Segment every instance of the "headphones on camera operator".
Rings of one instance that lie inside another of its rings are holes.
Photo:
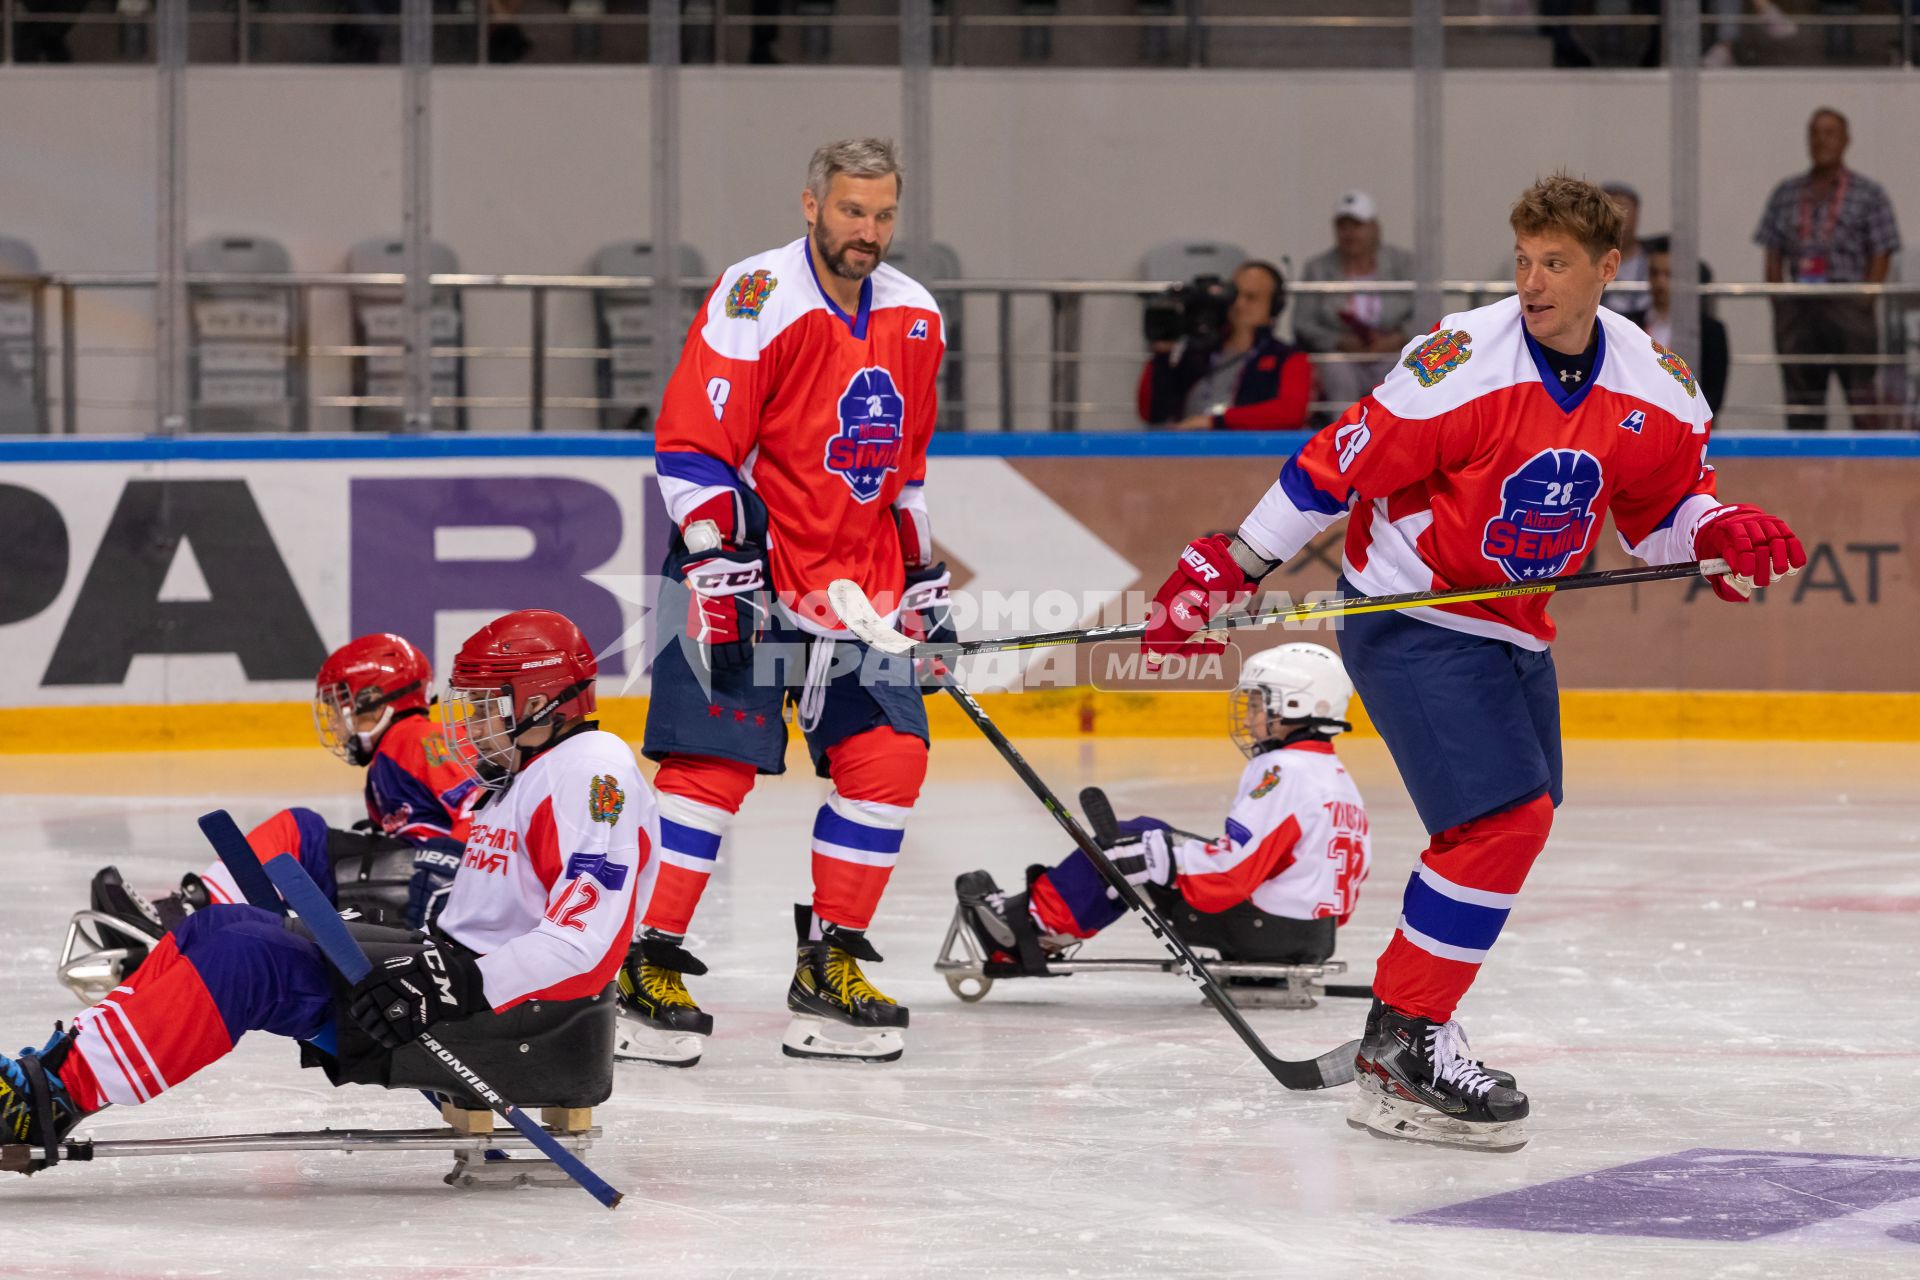
[[[1218,347],[1227,329],[1227,317],[1239,293],[1232,281],[1213,274],[1203,274],[1169,288],[1166,293],[1148,302],[1143,318],[1143,332],[1148,343],[1187,341],[1192,346],[1207,349]],[[1268,273],[1274,285],[1268,308],[1267,323],[1270,328],[1284,310],[1287,283],[1280,268],[1267,260],[1249,259],[1236,268],[1234,273],[1251,268]]]

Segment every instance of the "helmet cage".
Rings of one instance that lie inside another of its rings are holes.
[[[1311,714],[1304,691],[1290,691],[1277,684],[1240,684],[1230,693],[1229,730],[1231,742],[1248,758],[1292,739],[1302,732],[1328,737],[1352,729],[1348,721]]]
[[[391,690],[382,690],[369,685],[355,693],[344,680],[316,686],[312,707],[314,727],[321,744],[343,761],[359,766],[369,764],[379,740],[394,720],[392,704],[421,689],[423,681],[415,680]],[[380,718],[370,730],[362,731],[355,727],[355,718],[379,710]]]
[[[448,742],[482,786],[494,790],[503,789],[523,763],[519,738],[536,727],[550,722],[592,682],[590,678],[570,685],[551,697],[543,707],[524,721],[520,720],[512,686],[467,686],[450,682],[439,703],[441,722]]]

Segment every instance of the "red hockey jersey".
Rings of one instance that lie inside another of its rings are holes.
[[[904,582],[894,506],[924,523],[925,454],[936,413],[936,377],[944,350],[941,316],[929,292],[884,263],[864,281],[856,314],[842,312],[821,288],[804,238],[728,267],[707,298],[703,315],[694,323],[664,395],[656,436],[656,469],[675,523],[717,495],[747,487],[765,503],[769,517],[769,555],[774,586],[789,615],[810,632],[829,636],[843,631],[824,598],[829,581],[845,576],[861,586],[884,614],[893,610]]]
[[[1524,327],[1517,297],[1446,317],[1435,332],[1411,342],[1383,384],[1303,445],[1239,531],[1253,550],[1275,561],[1289,558],[1336,519],[1352,510],[1342,558],[1345,577],[1364,595],[1404,593],[1550,578],[1577,571],[1609,510],[1628,551],[1651,564],[1694,559],[1693,538],[1705,516],[1719,507],[1706,454],[1711,412],[1688,365],[1631,321],[1603,307],[1592,375],[1576,389],[1563,389]],[[1540,650],[1555,636],[1544,594],[1405,611],[1427,622]]]

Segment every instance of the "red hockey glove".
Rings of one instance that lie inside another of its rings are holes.
[[[1747,504],[1728,505],[1711,514],[1695,536],[1695,552],[1699,559],[1725,559],[1731,572],[1708,578],[1717,596],[1724,600],[1737,603],[1747,600],[1755,588],[1767,586],[1772,580],[1798,572],[1808,561],[1801,543],[1785,521]]]
[[[765,554],[755,547],[691,554],[680,567],[690,594],[686,634],[702,646],[712,670],[737,670],[750,665],[753,641],[760,627],[762,610],[756,597],[767,588],[767,562]]]
[[[1204,654],[1223,652],[1223,639],[1195,640],[1195,632],[1204,632],[1207,622],[1227,607],[1249,596],[1254,584],[1230,555],[1228,535],[1214,535],[1192,541],[1182,553],[1177,567],[1160,588],[1149,612],[1142,647],[1150,665],[1156,665],[1166,656],[1182,652]]]

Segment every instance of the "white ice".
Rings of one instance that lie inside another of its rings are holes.
[[[883,1067],[795,1063],[780,1056],[792,902],[808,885],[807,831],[823,787],[801,766],[750,798],[697,922],[693,945],[715,971],[693,987],[719,1027],[702,1064],[690,1071],[622,1066],[591,1162],[629,1195],[615,1214],[570,1189],[455,1191],[441,1185],[445,1155],[212,1156],[78,1165],[0,1182],[0,1273],[42,1276],[808,1275],[1696,1277],[1920,1275],[1920,1202],[1899,1203],[1770,1240],[1738,1244],[1396,1224],[1406,1214],[1699,1146],[1919,1158],[1920,747],[1846,744],[1570,743],[1566,805],[1503,939],[1461,1013],[1479,1055],[1516,1073],[1535,1101],[1532,1144],[1514,1156],[1448,1151],[1375,1140],[1344,1125],[1347,1089],[1303,1095],[1278,1088],[1185,981],[1157,974],[1000,983],[980,1005],[959,1004],[929,966],[951,912],[954,874],[985,865],[1005,884],[1066,846],[1051,820],[982,742],[943,740],[873,938],[888,959],[872,975],[913,1010],[906,1059]],[[38,1041],[76,1006],[52,975],[63,925],[102,862],[157,890],[206,860],[192,817],[217,804],[249,823],[285,803],[310,803],[341,823],[357,816],[352,775],[320,752],[8,757],[0,790],[0,1033],[8,1047]],[[281,1041],[256,1033],[233,1055],[152,1105],[108,1111],[87,1127],[100,1138],[432,1122],[418,1096],[329,1088]],[[1062,796],[1102,782],[1122,812],[1145,811],[1194,828],[1218,822],[1238,761],[1224,741],[1033,741],[1022,745]],[[1339,951],[1362,982],[1395,923],[1401,887],[1424,839],[1379,742],[1355,739],[1344,751],[1373,811],[1377,866]],[[1249,1015],[1282,1055],[1308,1057],[1359,1033],[1360,1003],[1330,1000],[1314,1010]],[[1102,954],[1155,955],[1145,929],[1125,919],[1096,944]]]

